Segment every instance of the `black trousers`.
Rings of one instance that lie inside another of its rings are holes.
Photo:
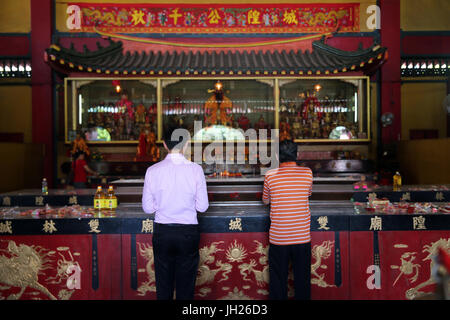
[[[270,244],[269,249],[269,274],[270,278],[269,287],[269,297],[273,300],[280,300],[287,299],[287,290],[289,262],[292,261],[292,264],[294,277],[295,299],[302,300],[310,300],[311,296],[310,292],[311,290],[311,242],[303,244],[287,245],[278,245]]]
[[[194,300],[195,283],[198,269],[199,257],[199,246],[200,234],[198,225],[168,224],[162,224],[154,223],[154,229],[152,241],[153,245],[156,286],[156,294],[158,300],[172,300],[176,288],[176,300]]]

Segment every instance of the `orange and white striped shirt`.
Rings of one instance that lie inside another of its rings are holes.
[[[295,162],[285,162],[280,164],[279,168],[269,170],[266,174],[264,182],[263,194],[262,198],[264,203],[270,203],[270,215],[271,223],[269,233],[269,242],[276,245],[286,245],[307,243],[311,241],[310,230],[310,224],[311,216],[309,206],[309,197],[312,192],[313,175],[310,168],[297,166]]]

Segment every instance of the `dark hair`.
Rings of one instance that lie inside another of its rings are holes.
[[[86,155],[86,153],[82,151],[78,151],[73,154],[73,159],[76,160],[77,160],[80,155]]]
[[[184,146],[188,139],[189,132],[186,130],[185,134],[181,135],[173,136],[173,134],[177,129],[181,129],[183,128],[174,127],[170,127],[165,130],[163,135],[163,139],[168,149],[170,150],[174,149],[181,150]]]
[[[295,161],[297,160],[297,156],[298,148],[296,143],[291,140],[283,140],[279,145],[279,159],[280,163],[285,162]]]

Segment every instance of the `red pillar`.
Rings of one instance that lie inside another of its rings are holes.
[[[394,113],[394,121],[392,125],[382,129],[381,135],[383,144],[390,143],[400,140],[401,130],[401,72],[400,68],[401,64],[401,43],[400,20],[400,0],[380,0],[381,24],[381,45],[388,48],[388,59],[381,69],[381,114],[388,112]]]
[[[53,169],[54,165],[53,156],[54,152],[53,139],[53,104],[52,75],[51,70],[44,60],[44,55],[45,49],[49,47],[51,43],[52,28],[53,24],[52,4],[53,0],[31,0],[31,44],[32,66],[32,135],[33,143],[44,145],[44,165],[42,175],[48,179],[50,187],[53,182]]]

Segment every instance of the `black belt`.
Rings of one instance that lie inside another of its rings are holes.
[[[168,224],[154,223],[154,231],[158,229],[160,230],[164,230],[166,228],[171,229],[176,228],[180,228],[180,229],[196,231],[199,230],[199,225],[197,224],[186,224],[170,223]]]

